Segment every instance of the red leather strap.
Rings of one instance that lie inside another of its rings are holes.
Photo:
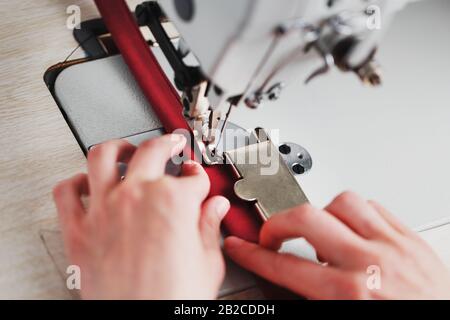
[[[124,0],[95,0],[97,6],[104,21],[124,59],[139,85],[167,132],[171,132],[179,128],[190,129],[182,114],[182,106],[178,95],[150,50]],[[205,167],[211,181],[211,187],[210,196],[222,195],[231,200],[231,208],[223,223],[225,230],[231,234],[250,241],[257,242],[261,222],[253,204],[242,201],[234,194],[233,187],[235,180],[232,168],[228,165]]]

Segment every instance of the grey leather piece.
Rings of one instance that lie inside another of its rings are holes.
[[[115,56],[107,58],[74,65],[62,71],[57,78],[54,86],[55,94],[60,104],[73,128],[77,132],[79,139],[86,149],[91,146],[111,139],[129,136],[146,131],[153,130],[161,127],[160,121],[156,117],[121,56]]]

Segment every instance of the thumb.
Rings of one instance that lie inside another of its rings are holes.
[[[221,196],[215,196],[206,200],[203,205],[200,220],[200,233],[205,249],[208,250],[216,251],[220,250],[220,224],[223,218],[224,218],[230,207],[230,202],[225,198]]]

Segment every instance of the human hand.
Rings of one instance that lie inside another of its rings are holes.
[[[208,177],[202,167],[194,162],[184,163],[180,177],[165,176],[166,161],[182,151],[187,140],[181,135],[166,135],[143,143],[137,148],[122,140],[111,141],[93,148],[88,155],[88,174],[80,174],[57,185],[54,190],[54,198],[60,219],[66,252],[70,263],[78,265],[81,271],[81,298],[98,299],[134,298],[153,299],[211,299],[216,297],[225,273],[223,257],[220,248],[220,236],[219,225],[229,208],[229,201],[222,197],[213,197],[203,202],[209,193],[210,183]],[[121,182],[117,162],[128,163],[126,178]],[[81,200],[82,195],[89,195],[89,207],[85,208]]]
[[[347,192],[340,195],[323,210],[316,209],[309,205],[300,206],[275,215],[266,222],[261,229],[259,245],[246,242],[232,236],[225,240],[225,250],[232,259],[245,268],[273,282],[307,298],[320,299],[450,299],[450,276],[448,270],[425,242],[416,234],[405,227],[381,206],[374,202],[367,202],[354,193]],[[284,240],[303,237],[315,248],[320,260],[328,263],[322,265],[287,254],[277,252]]]

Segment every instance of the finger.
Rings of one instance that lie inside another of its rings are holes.
[[[256,244],[250,243],[235,237],[229,237],[225,240],[224,247],[227,255],[238,264],[244,268],[278,285],[289,289],[295,293],[308,298],[315,299],[331,299],[336,298],[336,290],[333,284],[341,277],[340,271],[331,267],[324,267],[313,262],[290,255],[278,253],[264,248]]]
[[[316,209],[310,205],[306,204],[272,216],[262,227],[260,234],[260,244],[264,247],[274,250],[279,249],[283,241],[294,238],[303,237],[312,245],[320,256],[326,261],[333,264],[344,265],[352,263],[350,257],[356,254],[363,252],[365,241],[333,216],[322,210]]]
[[[81,196],[89,194],[88,179],[86,174],[79,174],[71,178],[60,182],[53,190],[53,196],[63,232],[74,227],[76,227],[84,216],[85,210],[81,201]]]
[[[380,216],[393,228],[400,233],[404,235],[410,236],[412,235],[416,236],[416,233],[411,230],[404,225],[394,216],[387,210],[381,205],[375,201],[369,200],[368,203],[371,207],[375,209]]]
[[[352,192],[344,192],[335,198],[325,209],[327,211],[333,215],[357,233],[367,239],[392,237],[392,229],[389,225],[377,212],[373,207],[369,205],[366,201],[356,194]]]
[[[220,229],[220,225],[223,218],[224,218],[230,207],[230,202],[225,198],[221,196],[216,196],[210,198],[204,202],[202,209],[200,220],[199,224],[200,234],[202,238],[205,249],[214,254],[220,254],[220,238],[221,234]]]
[[[327,263],[327,261],[321,256],[319,255],[321,254],[316,253],[316,258],[318,262],[323,263]]]
[[[208,175],[200,164],[194,161],[188,161],[183,163],[181,175],[177,180],[183,192],[187,192],[191,194],[193,198],[203,201],[207,196],[209,192],[210,188],[210,181]]]
[[[111,191],[120,181],[118,162],[128,162],[136,148],[136,147],[124,140],[112,140],[91,148],[88,154],[88,174],[89,184],[93,200],[101,198]]]
[[[180,153],[183,149],[186,143],[186,139],[184,136],[176,134],[169,134],[146,141],[140,144],[128,166],[126,179],[131,180],[135,179],[140,180],[147,180],[151,181],[156,180],[164,175],[167,161],[172,157]]]

